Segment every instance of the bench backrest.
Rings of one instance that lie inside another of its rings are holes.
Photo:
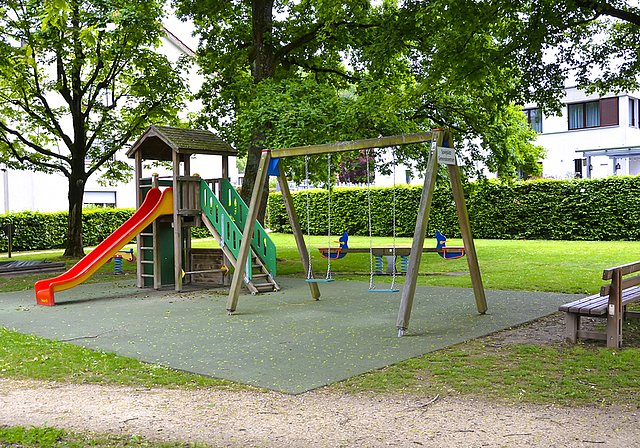
[[[603,280],[612,280],[617,271],[620,271],[620,276],[623,277],[632,273],[640,271],[640,261],[627,264],[603,270]],[[634,286],[640,285],[640,275],[635,275],[635,276],[623,279],[621,283],[621,289],[625,289]],[[601,286],[600,296],[605,296],[610,294],[611,284]]]

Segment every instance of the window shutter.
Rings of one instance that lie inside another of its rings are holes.
[[[619,124],[618,113],[618,97],[612,98],[600,99],[600,126],[613,126]]]

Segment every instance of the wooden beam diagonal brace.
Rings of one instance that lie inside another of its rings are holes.
[[[246,218],[246,222],[238,254],[234,273],[227,304],[227,310],[229,314],[233,313],[236,309],[241,287],[245,277],[245,267],[251,252],[251,243],[257,219],[260,206],[260,200],[263,190],[268,178],[268,169],[271,158],[271,150],[263,150],[259,165],[254,187]]]

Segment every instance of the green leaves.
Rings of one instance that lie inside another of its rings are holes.
[[[537,180],[522,182],[504,182],[499,180],[472,182],[465,185],[465,196],[474,238],[499,239],[596,240],[607,241],[640,239],[640,212],[629,205],[640,201],[640,177],[613,177],[599,180]],[[351,235],[368,235],[367,188],[333,188],[331,200],[331,219],[332,235],[346,231]],[[448,237],[459,237],[460,231],[451,191],[449,185],[440,185],[434,191],[427,235],[434,235],[438,229]],[[421,191],[420,187],[396,186],[396,235],[401,236],[413,236]],[[374,236],[392,236],[392,188],[371,188],[372,231]],[[327,191],[314,189],[309,192],[311,234],[318,235],[327,234]],[[277,232],[292,232],[281,195],[273,192],[269,198],[269,228]],[[306,190],[293,193],[295,207],[303,229],[307,228]]]
[[[0,160],[11,168],[57,172],[72,180],[69,185],[84,185],[89,177],[101,171],[111,182],[125,179],[130,168],[128,164],[112,160],[115,154],[139,135],[152,123],[175,124],[187,92],[186,84],[180,73],[184,66],[183,62],[172,63],[156,49],[164,32],[162,28],[163,4],[155,0],[144,0],[132,3],[124,0],[96,0],[88,2],[8,0],[4,3],[7,13],[0,16]],[[73,254],[81,252],[81,231],[70,231],[82,225],[79,216],[70,221],[68,249]],[[82,191],[70,191],[69,198],[79,210],[82,205]]]
[[[11,223],[15,226],[16,232],[12,242],[13,250],[18,251],[55,249],[64,247],[67,239],[68,219],[68,213],[64,212],[54,213],[20,212],[0,216],[0,230],[7,224]],[[83,212],[83,243],[88,246],[95,246],[101,242],[133,215],[134,209],[96,209]],[[6,251],[8,242],[3,234],[0,238],[0,251]]]
[[[68,15],[71,10],[67,0],[46,0],[41,2],[44,10],[41,14],[41,27],[43,31],[51,27],[61,29],[68,19]]]

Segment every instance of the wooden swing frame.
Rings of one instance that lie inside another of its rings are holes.
[[[403,289],[397,321],[398,336],[402,336],[408,328],[414,297],[435,184],[438,164],[438,152],[443,148],[453,148],[452,133],[445,130],[434,131],[361,140],[282,149],[263,150],[250,203],[237,261],[237,267],[230,288],[227,305],[230,314],[236,310],[244,273],[244,267],[249,256],[251,239],[258,214],[260,197],[268,178],[268,172],[271,159],[299,156],[304,156],[415,144],[431,142],[431,146],[411,250],[408,268]],[[474,244],[459,170],[454,156],[446,164],[448,171],[452,190],[478,312],[483,315],[488,309]],[[285,174],[281,164],[277,164],[278,180],[282,193],[285,206],[305,272],[309,272],[306,244]],[[317,283],[309,283],[312,298],[318,300],[321,294]]]

